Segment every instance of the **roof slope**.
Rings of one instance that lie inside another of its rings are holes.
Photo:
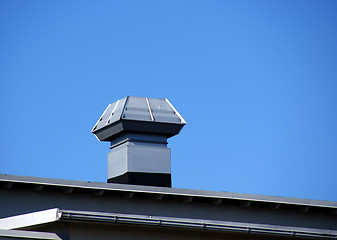
[[[100,190],[108,192],[139,193],[147,195],[151,198],[154,194],[156,195],[171,196],[169,197],[183,198],[206,199],[213,200],[215,204],[217,199],[218,200],[226,201],[227,200],[243,202],[255,202],[268,205],[273,204],[279,204],[290,205],[299,207],[308,206],[306,207],[327,208],[337,213],[337,202],[329,201],[294,198],[273,196],[237,193],[199,190],[159,187],[145,186],[122,184],[105,183],[101,182],[79,181],[71,180],[55,179],[34,177],[0,174],[0,182],[8,186],[18,183],[27,184],[32,184],[42,186],[51,186],[64,187],[74,189],[85,189],[89,191],[96,191]]]

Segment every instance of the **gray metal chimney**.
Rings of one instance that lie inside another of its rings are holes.
[[[108,154],[108,183],[117,183],[156,186],[171,187],[171,153],[169,148],[167,148],[167,139],[179,133],[182,128],[186,123],[181,116],[167,99],[161,99],[141,97],[132,97],[128,96],[113,103],[108,106],[93,128],[91,133],[94,133],[98,140],[111,142],[111,150]]]

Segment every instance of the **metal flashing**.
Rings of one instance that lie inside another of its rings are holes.
[[[110,122],[110,120],[113,114],[114,114],[117,107],[120,101],[121,100],[118,100],[115,105],[112,111],[109,116],[108,120],[107,120],[105,125],[108,125]]]
[[[91,131],[92,133],[95,129],[96,130],[98,124],[102,119],[107,110],[110,108],[111,104],[110,103],[103,113],[94,126]]]
[[[150,114],[151,120],[154,121],[154,119],[151,108],[150,107],[149,101],[147,97],[146,96],[147,107],[148,105],[148,110]]]
[[[129,96],[127,96],[122,110],[121,117],[119,118],[123,118],[123,117],[125,113],[126,107],[128,103],[129,99]]]
[[[179,113],[170,102],[168,99],[165,99],[165,100],[173,110],[175,113],[176,114],[177,114],[180,119],[182,124],[186,124],[186,122],[183,118]]]

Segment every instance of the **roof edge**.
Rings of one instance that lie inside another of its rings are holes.
[[[2,237],[10,238],[21,239],[36,239],[55,240],[62,240],[58,235],[54,233],[44,232],[31,231],[21,230],[0,230],[0,239],[2,239]]]
[[[52,222],[57,221],[59,220],[61,216],[61,211],[57,208],[52,208],[54,209],[50,209],[31,213],[24,214],[3,218],[0,219],[0,229],[3,230],[8,230],[19,229],[31,226],[39,225]]]
[[[241,201],[246,201],[268,203],[273,203],[303,206],[327,208],[332,208],[333,210],[337,210],[337,202],[332,201],[316,200],[271,196],[264,195],[246,194],[227,192],[200,190],[196,190],[176,188],[157,187],[123,184],[118,184],[98,182],[84,181],[70,180],[46,178],[0,174],[0,182],[11,184],[18,183],[31,184],[35,184],[47,186],[53,186],[88,189],[110,191],[115,191],[139,193],[157,194],[166,195],[186,197],[195,197],[215,199],[227,199]]]
[[[62,213],[61,221],[76,221],[108,223],[131,224],[135,224],[164,227],[169,227],[191,229],[221,231],[244,233],[263,234],[267,235],[271,234],[276,235],[296,237],[308,237],[318,239],[337,239],[337,231],[331,230],[308,228],[293,227],[287,226],[263,224],[258,224],[238,222],[221,221],[203,220],[186,218],[166,217],[142,215],[137,215],[114,213],[84,211],[60,210]]]

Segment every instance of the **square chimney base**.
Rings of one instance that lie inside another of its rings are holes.
[[[159,173],[153,173],[133,172],[128,172],[120,176],[114,178],[108,179],[107,183],[116,183],[125,184],[142,185],[150,186],[167,187],[171,187],[171,174]]]
[[[171,160],[170,162],[171,153],[170,149],[166,147],[166,144],[135,142],[129,141],[112,148],[108,155],[108,183],[115,183],[152,186],[171,187]]]

